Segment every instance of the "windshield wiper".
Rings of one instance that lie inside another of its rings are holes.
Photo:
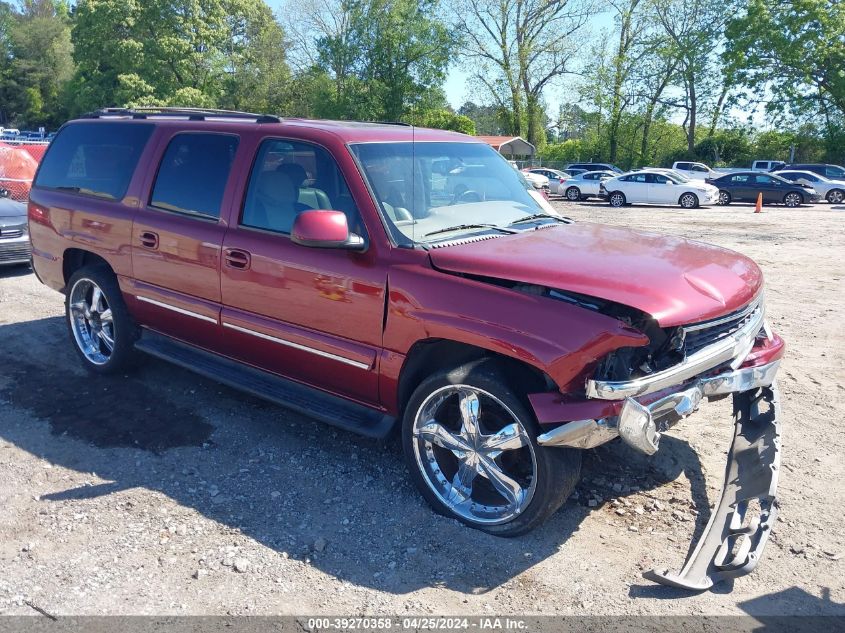
[[[563,223],[572,223],[571,219],[549,214],[543,213],[535,213],[515,220],[509,224],[509,226],[534,220],[539,219],[551,219]]]
[[[440,229],[424,234],[424,237],[426,237],[434,235],[453,231],[480,228],[487,228],[497,230],[505,233],[512,234],[515,232],[502,227],[500,227],[494,224],[487,223],[485,224],[465,224],[457,225]]]

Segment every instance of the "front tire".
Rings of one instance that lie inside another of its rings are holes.
[[[612,207],[619,208],[626,204],[626,198],[623,192],[617,191],[613,191],[609,196],[609,202]]]
[[[803,202],[803,197],[800,193],[794,192],[789,192],[785,196],[783,201],[786,207],[794,208],[800,206]]]
[[[580,475],[581,453],[578,449],[541,447],[537,442],[537,426],[533,416],[504,378],[494,361],[485,359],[432,375],[417,387],[404,410],[402,433],[403,449],[412,479],[423,496],[436,511],[472,527],[497,536],[510,537],[526,533],[539,525],[562,505],[576,486]]]
[[[694,194],[690,193],[683,193],[679,199],[679,204],[682,208],[687,209],[693,209],[699,207],[699,201],[698,197]]]
[[[567,189],[565,194],[567,199],[570,201],[576,202],[581,200],[581,194],[578,188],[573,186]]]
[[[832,204],[841,204],[845,199],[845,191],[838,189],[834,189],[829,191],[826,197],[827,201]]]
[[[71,340],[86,369],[95,373],[108,374],[120,372],[129,367],[136,358],[134,343],[137,338],[137,328],[129,314],[117,281],[112,271],[104,266],[87,266],[74,273],[68,282],[65,303],[66,321]]]

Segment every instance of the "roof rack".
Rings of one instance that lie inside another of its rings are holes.
[[[283,119],[274,115],[227,110],[183,107],[144,107],[122,108],[109,107],[85,114],[82,118],[130,117],[134,119],[143,119],[163,117],[171,117],[186,118],[193,121],[201,121],[211,118],[238,119],[253,120],[258,123],[280,123]]]

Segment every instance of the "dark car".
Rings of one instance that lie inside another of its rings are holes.
[[[30,244],[27,221],[27,206],[22,202],[16,201],[2,195],[4,190],[0,190],[0,265],[22,264],[30,262]]]
[[[776,515],[779,413],[775,376],[786,345],[765,323],[764,279],[758,265],[743,255],[694,241],[565,219],[487,144],[464,134],[396,125],[295,119],[245,113],[149,108],[101,111],[63,126],[44,157],[30,194],[29,211],[35,271],[40,281],[64,294],[70,342],[91,373],[123,373],[141,351],[346,429],[377,438],[397,429],[412,480],[436,511],[494,535],[515,536],[537,527],[564,503],[578,482],[583,451],[619,437],[640,453],[655,454],[663,430],[695,411],[707,399],[732,395],[737,414],[725,490],[693,558],[680,574],[652,573],[658,582],[700,590],[722,579],[750,572],[758,561]],[[96,403],[93,389],[78,396],[79,416]],[[754,498],[754,520],[743,521],[747,500]],[[741,526],[744,547],[731,549]]]
[[[605,163],[575,163],[567,165],[567,169],[582,169],[586,171],[610,171],[619,174],[624,173],[623,170],[614,165]]]
[[[772,203],[783,204],[789,207],[796,207],[808,202],[816,202],[821,200],[821,196],[812,188],[793,183],[772,173],[766,173],[749,171],[731,173],[715,179],[710,179],[706,181],[719,188],[719,205],[727,205],[734,201],[742,201],[753,202],[757,200],[758,194],[762,193],[764,203]]]
[[[833,180],[845,180],[845,167],[831,164],[785,164],[772,170],[773,172],[784,171],[810,171]]]

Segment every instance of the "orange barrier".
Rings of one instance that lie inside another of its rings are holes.
[[[762,206],[763,198],[762,193],[761,191],[758,195],[756,203],[755,211],[753,212],[757,213],[761,213],[762,211]]]
[[[15,145],[0,143],[0,188],[8,192],[9,197],[15,200],[26,201],[28,196],[35,173],[47,147],[47,144],[27,144]]]

